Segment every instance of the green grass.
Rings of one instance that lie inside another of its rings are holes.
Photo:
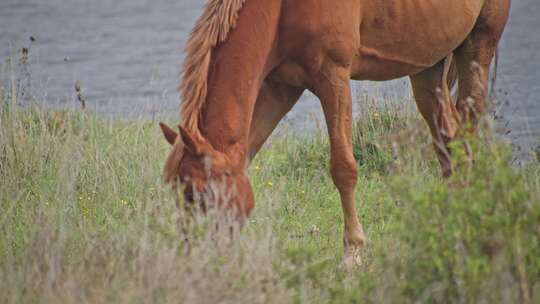
[[[361,267],[354,273],[343,272],[339,267],[342,250],[342,215],[337,193],[327,173],[328,147],[326,134],[315,134],[302,138],[287,135],[276,138],[258,155],[249,172],[256,194],[256,208],[247,225],[232,240],[227,232],[209,232],[201,223],[184,228],[179,223],[184,216],[175,204],[174,195],[161,182],[162,165],[169,149],[156,123],[142,120],[129,121],[100,119],[88,113],[72,111],[52,112],[33,107],[15,107],[7,93],[0,93],[0,302],[9,303],[322,303],[443,303],[464,302],[497,303],[540,302],[540,163],[531,161],[526,168],[511,167],[509,148],[484,131],[480,140],[470,143],[477,156],[474,167],[463,166],[449,181],[441,180],[426,128],[416,113],[394,107],[370,110],[355,123],[355,155],[360,165],[357,200],[360,217],[368,237]]]

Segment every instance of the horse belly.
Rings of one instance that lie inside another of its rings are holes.
[[[471,31],[480,13],[484,0],[473,1],[469,0],[435,1],[431,0],[399,0],[393,1],[363,0],[361,8],[362,12],[362,20],[360,28],[360,46],[352,66],[352,78],[362,80],[387,80],[417,73],[434,65],[444,58],[462,43]]]

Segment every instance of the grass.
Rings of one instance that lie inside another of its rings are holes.
[[[509,147],[499,141],[484,126],[480,140],[470,142],[477,155],[474,167],[463,166],[449,181],[441,180],[427,130],[416,113],[394,107],[370,109],[355,122],[355,155],[360,164],[357,203],[368,238],[361,267],[354,273],[343,272],[338,266],[342,252],[342,213],[337,193],[327,173],[328,152],[326,135],[321,133],[300,138],[286,135],[276,138],[258,155],[249,172],[255,190],[257,206],[247,225],[231,239],[229,232],[208,230],[219,215],[213,215],[186,226],[180,224],[184,214],[176,207],[174,195],[161,183],[161,169],[169,148],[155,123],[143,120],[105,120],[84,112],[43,110],[37,107],[17,107],[10,93],[0,92],[0,303],[290,303],[539,303],[540,296],[540,163],[532,161],[525,169],[512,167]],[[461,158],[457,144],[456,159]]]

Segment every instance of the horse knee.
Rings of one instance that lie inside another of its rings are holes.
[[[347,190],[355,186],[358,178],[358,174],[356,162],[353,157],[352,159],[332,159],[331,162],[330,172],[335,185],[341,191]]]

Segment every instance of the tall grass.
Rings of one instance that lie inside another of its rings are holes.
[[[360,165],[357,202],[361,219],[369,239],[363,254],[364,264],[354,273],[343,272],[338,266],[341,255],[342,217],[338,196],[327,173],[328,147],[325,134],[314,134],[303,139],[285,135],[276,139],[257,156],[249,171],[257,197],[256,209],[246,226],[231,237],[230,232],[210,229],[221,217],[216,213],[185,226],[183,212],[176,207],[175,194],[161,184],[161,168],[169,148],[155,124],[144,120],[105,120],[83,111],[49,111],[35,107],[19,108],[10,92],[1,91],[0,101],[0,302],[11,303],[147,303],[463,303],[536,303],[540,301],[540,164],[532,161],[526,169],[509,166],[510,152],[507,146],[494,138],[486,126],[480,140],[470,142],[477,155],[474,167],[462,166],[449,181],[441,180],[427,130],[417,114],[401,107],[373,108],[357,119],[355,126],[355,155]],[[458,143],[455,155],[460,158]]]

